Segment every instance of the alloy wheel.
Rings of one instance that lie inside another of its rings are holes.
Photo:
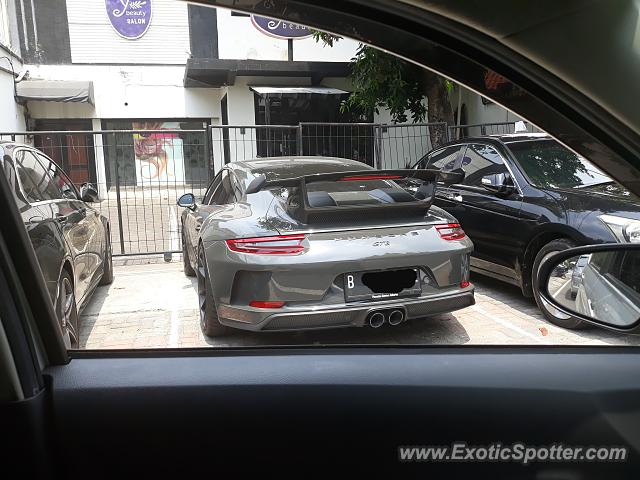
[[[556,308],[548,302],[542,298],[540,298],[541,302],[548,313],[559,319],[564,320],[571,319],[571,316],[565,314]],[[540,264],[544,263],[549,257],[559,252],[555,251],[552,251],[543,256],[542,260]]]
[[[62,326],[63,337],[66,348],[71,348],[74,342],[78,342],[78,336],[73,323],[73,319],[75,311],[75,296],[73,286],[69,278],[63,277],[60,287],[59,302],[61,328]]]
[[[206,316],[207,280],[207,274],[208,276],[204,251],[202,248],[198,248],[197,276],[198,294],[199,308],[200,322],[203,328],[206,326]]]

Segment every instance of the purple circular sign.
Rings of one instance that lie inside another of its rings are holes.
[[[310,30],[305,26],[280,20],[276,20],[268,18],[252,15],[251,18],[253,24],[257,29],[263,33],[276,38],[285,39],[296,39],[305,38],[311,36]]]
[[[109,21],[118,34],[127,39],[136,39],[142,37],[146,32],[150,25],[152,13],[151,0],[105,0],[105,4]]]

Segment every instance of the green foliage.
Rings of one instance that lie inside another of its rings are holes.
[[[351,79],[353,86],[353,92],[348,99],[341,107],[346,110],[354,110],[367,113],[378,113],[380,108],[385,108],[389,110],[394,122],[402,123],[407,121],[407,110],[410,114],[413,122],[423,122],[428,111],[422,101],[427,87],[425,73],[422,68],[399,58],[368,46],[360,45],[351,64]]]
[[[430,99],[440,107],[449,102],[448,95],[453,89],[453,83],[418,66],[376,49],[361,44],[351,62],[351,78],[353,91],[349,98],[341,105],[341,112],[348,111],[365,116],[379,112],[380,108],[389,109],[393,122],[402,123],[407,122],[407,111],[414,123],[424,121],[428,113],[431,121],[453,121],[445,115],[452,109],[445,108],[446,112],[441,108],[435,108],[429,113],[423,102],[428,87],[436,87],[431,90],[437,94]],[[341,37],[312,29],[313,38],[325,46],[332,47]]]
[[[312,37],[314,38],[316,42],[322,42],[323,46],[327,46],[332,47],[334,43],[340,40],[342,37],[334,35],[329,33],[311,29],[312,33]]]

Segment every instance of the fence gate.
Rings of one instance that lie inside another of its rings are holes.
[[[506,133],[514,130],[513,124],[464,125],[450,128],[444,123],[431,123],[392,125],[369,123],[303,123],[296,125],[214,126],[199,130],[170,130],[41,131],[0,133],[0,140],[9,140],[36,146],[59,164],[77,187],[87,181],[97,185],[102,201],[93,206],[110,220],[114,256],[170,253],[181,252],[180,208],[176,206],[177,197],[189,191],[201,198],[217,171],[226,163],[267,156],[328,156],[354,159],[375,167],[388,169],[412,166],[429,151],[458,136],[477,133]]]

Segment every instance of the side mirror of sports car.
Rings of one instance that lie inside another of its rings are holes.
[[[80,197],[82,201],[89,203],[99,202],[99,194],[95,186],[89,183],[84,183],[80,188]]]
[[[245,193],[248,194],[252,194],[258,192],[266,182],[266,177],[263,175],[259,175],[251,181],[247,188]]]
[[[608,328],[629,333],[640,333],[640,244],[604,244],[569,249],[551,255],[540,264],[535,286],[541,299],[562,313],[584,321]]]
[[[193,193],[186,193],[179,197],[177,201],[177,205],[181,207],[188,208],[194,208],[196,203],[195,201],[195,197]]]

